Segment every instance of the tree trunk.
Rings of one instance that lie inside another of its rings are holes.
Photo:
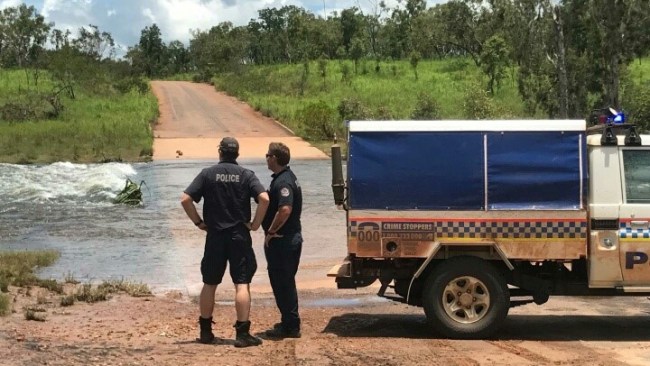
[[[620,110],[619,94],[620,80],[619,52],[611,52],[609,56],[609,63],[610,79],[607,84],[607,99],[610,106],[617,110]]]
[[[558,78],[558,114],[560,118],[568,119],[568,107],[569,103],[568,98],[568,82],[566,62],[566,50],[563,29],[563,22],[561,12],[561,8],[558,6],[554,6],[554,21],[557,45],[557,58],[556,67]]]

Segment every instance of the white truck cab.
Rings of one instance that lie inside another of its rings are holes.
[[[602,145],[600,135],[589,135],[587,139],[589,154],[589,214],[591,219],[590,242],[588,257],[589,271],[589,288],[615,288],[625,292],[650,292],[650,264],[647,259],[650,252],[650,136],[641,136],[640,145],[625,144],[625,136],[616,136],[616,144]]]
[[[637,135],[634,126],[607,124],[587,129],[583,120],[509,120],[502,121],[348,121],[347,175],[343,178],[340,150],[336,145],[332,148],[333,186],[335,203],[346,210],[348,255],[343,263],[334,267],[329,273],[341,289],[367,286],[378,280],[381,285],[378,295],[423,308],[433,330],[448,338],[482,338],[496,331],[511,307],[532,303],[544,304],[550,296],[562,295],[601,296],[650,295],[650,135]]]

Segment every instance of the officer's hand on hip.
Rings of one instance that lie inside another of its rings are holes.
[[[271,233],[267,233],[265,237],[265,239],[264,243],[265,247],[268,247],[270,242],[273,238],[280,238],[283,236],[276,233],[272,234]]]

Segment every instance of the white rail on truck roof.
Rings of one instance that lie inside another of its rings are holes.
[[[497,132],[502,131],[586,131],[586,121],[582,120],[425,120],[388,120],[386,121],[349,121],[348,126],[351,132],[426,132],[487,131]]]

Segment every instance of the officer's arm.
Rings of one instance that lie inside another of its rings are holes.
[[[251,224],[251,230],[255,231],[260,227],[269,205],[269,197],[267,192],[261,192],[256,198],[257,206],[254,218]]]
[[[196,225],[200,228],[202,228],[203,222],[197,210],[193,200],[191,196],[186,193],[183,193],[181,199],[181,203],[187,215],[192,221]]]
[[[268,230],[268,234],[272,235],[276,234],[279,229],[285,224],[290,215],[292,211],[292,206],[288,205],[284,205],[279,207],[277,211],[273,221]]]

